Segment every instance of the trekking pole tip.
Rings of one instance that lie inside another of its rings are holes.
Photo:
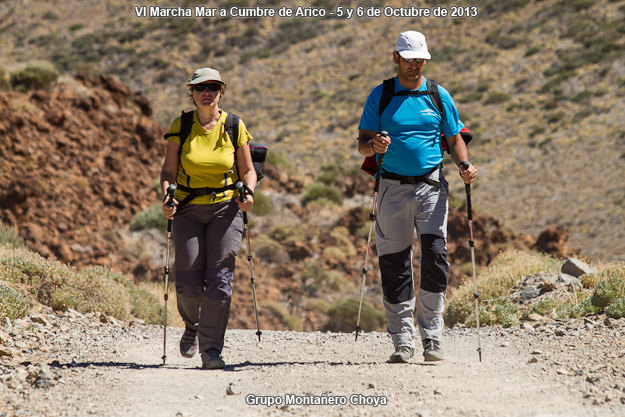
[[[357,341],[359,333],[361,329],[360,326],[357,326],[356,329],[355,337],[355,341]]]
[[[256,333],[256,334],[258,337],[259,342],[261,342],[261,337],[262,333],[259,329]]]

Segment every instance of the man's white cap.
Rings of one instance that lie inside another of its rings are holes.
[[[395,49],[403,58],[408,59],[414,58],[425,59],[431,59],[431,56],[428,50],[425,37],[422,33],[415,31],[407,31],[400,34],[397,41]]]

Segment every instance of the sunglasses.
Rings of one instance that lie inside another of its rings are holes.
[[[408,64],[416,63],[420,64],[426,61],[424,60],[426,59],[414,58],[408,59],[404,58],[400,55],[399,55],[402,61]]]
[[[210,92],[217,92],[221,90],[221,85],[217,83],[211,83],[207,84],[196,84],[191,87],[192,90],[198,92],[203,92],[207,90]]]

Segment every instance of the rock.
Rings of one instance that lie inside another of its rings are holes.
[[[521,291],[520,294],[523,300],[528,300],[539,296],[540,294],[538,290],[535,286],[529,286]]]
[[[581,281],[577,278],[571,275],[564,273],[559,273],[558,276],[558,281],[566,284],[569,285],[573,284],[574,285],[580,284],[581,286]]]
[[[0,347],[0,357],[7,357],[12,358],[15,354],[15,352],[13,350],[6,347]]]
[[[566,332],[564,330],[560,329],[556,329],[554,333],[557,336],[562,337],[560,336],[565,336],[566,334]]]
[[[229,383],[227,389],[226,387],[226,391],[227,395],[238,395],[238,392],[235,391],[233,383]]]
[[[549,318],[536,313],[532,313],[528,315],[528,318],[530,321],[539,322],[545,323],[553,321],[553,320]]]
[[[578,278],[585,274],[595,273],[598,271],[584,262],[576,258],[568,258],[561,268],[561,272],[572,276]]]
[[[32,322],[41,324],[48,327],[50,326],[50,324],[44,316],[40,314],[34,314],[30,316],[30,318]]]
[[[2,317],[0,320],[0,327],[4,328],[9,329],[12,327],[11,320],[7,317]]]
[[[53,387],[56,383],[54,374],[51,371],[48,365],[44,364],[38,364],[36,365],[32,365],[28,367],[28,374],[32,385],[38,388],[47,389]]]
[[[604,324],[606,327],[613,328],[618,327],[618,322],[615,320],[609,317],[604,320]]]

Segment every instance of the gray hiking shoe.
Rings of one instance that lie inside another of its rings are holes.
[[[203,369],[225,369],[225,363],[221,357],[219,351],[216,349],[212,348],[202,352],[201,356],[203,365],[202,366]]]
[[[395,351],[390,357],[389,362],[392,363],[408,363],[413,356],[414,352],[414,349],[408,346],[398,346]]]
[[[180,340],[179,346],[181,355],[186,358],[191,358],[196,354],[198,346],[197,331],[192,329],[186,328]]]
[[[426,339],[422,341],[424,350],[423,354],[425,361],[440,361],[444,359],[442,350],[440,348],[440,343],[438,340],[430,339]]]

